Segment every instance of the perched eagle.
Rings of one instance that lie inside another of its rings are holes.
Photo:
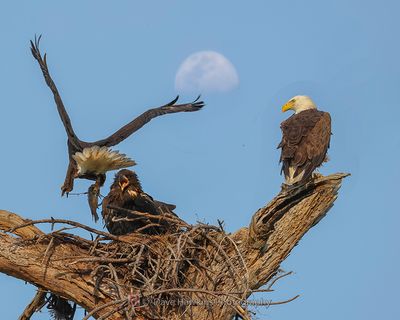
[[[100,188],[104,183],[107,171],[116,170],[128,167],[135,165],[135,162],[124,154],[111,150],[110,147],[114,146],[124,140],[142,127],[154,118],[162,115],[183,112],[192,112],[200,110],[204,105],[203,101],[198,101],[200,97],[190,103],[176,105],[179,96],[170,102],[160,107],[150,109],[146,111],[108,137],[94,142],[87,142],[79,139],[74,131],[69,117],[57,88],[50,75],[47,64],[46,54],[42,57],[39,47],[40,41],[40,37],[31,42],[31,51],[34,57],[38,62],[47,85],[52,91],[59,115],[66,131],[68,140],[67,144],[68,146],[69,164],[63,186],[61,187],[62,195],[67,194],[73,190],[73,185],[74,179],[79,178],[87,179],[97,181],[88,189],[88,199],[92,214],[95,220],[98,219],[96,211]]]
[[[162,218],[166,216],[177,217],[172,211],[177,207],[174,205],[168,204],[155,200],[149,195],[142,190],[141,184],[135,172],[126,169],[122,169],[116,175],[113,184],[111,185],[109,194],[103,199],[102,210],[103,219],[106,227],[111,234],[117,235],[121,235],[137,231],[142,233],[151,234],[157,234],[164,233],[168,227],[168,223]]]
[[[282,107],[282,111],[293,110],[295,113],[281,124],[282,136],[282,140],[277,148],[282,148],[280,160],[285,178],[285,183],[288,185],[301,184],[307,181],[310,177],[315,169],[319,167],[324,161],[327,161],[327,152],[330,143],[331,129],[331,118],[328,112],[319,111],[313,101],[308,96],[296,96],[291,99]]]

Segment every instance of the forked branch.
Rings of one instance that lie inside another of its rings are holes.
[[[245,319],[250,319],[251,315],[245,303],[251,294],[258,292],[270,292],[274,283],[287,274],[280,274],[278,270],[281,263],[306,232],[323,218],[336,200],[341,183],[346,174],[337,174],[325,177],[317,175],[307,184],[299,188],[281,191],[273,200],[254,214],[249,227],[243,228],[232,234],[227,234],[220,228],[201,224],[193,226],[187,225],[176,233],[159,236],[140,235],[136,233],[106,241],[101,237],[91,241],[59,230],[45,235],[33,223],[7,211],[0,211],[0,263],[0,271],[33,284],[77,303],[98,319],[122,319],[135,317],[139,319],[161,318],[176,319],[230,319],[236,314]],[[290,302],[294,298],[266,304],[270,305]],[[56,222],[50,219],[49,223]]]

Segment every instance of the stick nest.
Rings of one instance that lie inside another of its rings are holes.
[[[66,228],[40,236],[40,240],[47,242],[46,259],[50,262],[52,249],[58,244],[72,242],[80,247],[86,253],[83,257],[81,252],[74,256],[65,257],[66,264],[78,274],[90,274],[95,288],[93,295],[99,299],[105,295],[111,297],[114,306],[112,314],[119,312],[123,318],[141,317],[148,319],[162,319],[174,308],[174,314],[179,313],[183,318],[190,313],[191,308],[200,306],[211,311],[215,303],[225,304],[228,299],[230,308],[238,308],[249,294],[248,273],[245,261],[234,240],[222,228],[203,224],[190,225],[178,220],[168,233],[161,235],[148,235],[136,233],[117,237],[72,221],[50,219],[52,220],[32,221],[23,225],[48,222],[69,224],[98,234],[96,238],[92,240],[82,238],[74,234],[65,232]],[[84,318],[87,319],[109,304],[94,309]],[[227,286],[233,290],[226,291]],[[107,319],[103,315],[100,319]]]

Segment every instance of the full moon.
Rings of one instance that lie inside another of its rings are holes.
[[[194,93],[217,92],[226,92],[231,90],[238,86],[239,82],[239,78],[234,66],[226,57],[219,53],[214,51],[200,51],[192,54],[183,61],[178,70],[175,79],[175,89],[180,92]]]

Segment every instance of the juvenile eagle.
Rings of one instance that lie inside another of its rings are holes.
[[[111,234],[117,235],[121,235],[137,231],[142,233],[151,234],[159,234],[165,232],[168,227],[168,223],[162,218],[167,216],[172,217],[177,217],[172,211],[177,206],[168,204],[155,200],[149,195],[142,190],[141,184],[135,172],[126,169],[122,169],[116,175],[113,184],[111,185],[109,194],[103,199],[102,210],[103,219],[106,227]]]
[[[135,165],[135,162],[124,154],[121,154],[117,151],[113,151],[109,148],[114,146],[124,140],[142,127],[154,118],[166,114],[182,112],[191,112],[200,110],[204,105],[203,101],[198,101],[199,97],[194,102],[177,105],[179,96],[170,102],[160,107],[150,109],[140,115],[108,137],[104,139],[93,142],[86,142],[79,139],[74,131],[69,117],[56,86],[50,75],[47,64],[46,54],[42,57],[39,47],[40,41],[40,37],[31,42],[31,51],[33,56],[38,62],[47,85],[52,91],[59,115],[66,131],[68,140],[67,140],[69,160],[69,164],[63,186],[61,187],[62,195],[67,194],[73,190],[73,183],[75,178],[82,178],[97,181],[88,189],[88,199],[93,217],[97,220],[96,208],[100,187],[104,184],[106,171],[115,170]]]
[[[282,136],[282,140],[278,146],[281,150],[280,162],[282,162],[282,168],[285,178],[285,183],[288,185],[301,184],[307,181],[315,169],[319,167],[327,158],[327,152],[330,143],[331,129],[331,118],[328,112],[319,111],[313,101],[308,96],[296,96],[283,105],[282,111],[293,110],[295,113],[281,124]]]

